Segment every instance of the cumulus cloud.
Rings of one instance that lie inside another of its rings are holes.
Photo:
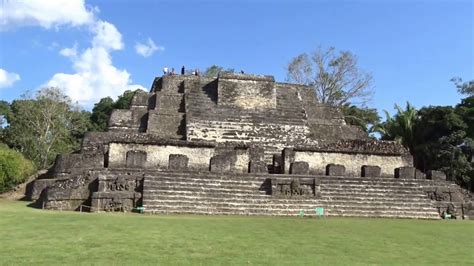
[[[13,0],[0,0],[2,7],[0,10],[0,30],[4,31],[10,29],[25,26],[40,26],[47,29],[64,25],[77,26],[90,24],[94,22],[94,10],[87,9],[83,0],[21,0],[17,1]]]
[[[123,49],[122,37],[120,33],[113,24],[103,21],[97,21],[92,30],[95,34],[91,42],[91,46],[78,55],[76,43],[72,48],[65,48],[60,50],[60,54],[70,58],[73,64],[74,74],[61,73],[57,73],[43,86],[51,86],[63,88],[66,94],[74,100],[87,105],[96,102],[104,97],[110,96],[114,97],[120,95],[124,90],[131,89],[142,89],[146,90],[142,85],[131,85],[130,74],[125,70],[120,70],[113,65],[110,51]]]
[[[59,54],[66,57],[76,57],[77,55],[77,43],[75,43],[73,47],[69,48],[64,48],[59,51]]]
[[[50,86],[62,88],[71,99],[85,105],[89,105],[98,101],[102,98],[107,96],[116,97],[128,89],[141,89],[146,90],[142,85],[133,85],[128,71],[119,69],[113,65],[110,52],[114,50],[120,50],[123,46],[121,39],[121,35],[112,24],[105,22],[99,22],[100,30],[97,31],[92,41],[92,46],[79,53],[76,46],[60,50],[60,54],[70,58],[73,64],[73,69],[75,73],[71,74],[65,73],[57,73],[43,86]]]
[[[0,68],[0,88],[3,88],[12,86],[15,82],[20,80],[20,75],[19,75],[15,73],[9,72],[5,70]]]
[[[146,43],[142,43],[138,42],[135,46],[135,52],[144,57],[149,57],[149,56],[153,55],[154,52],[159,51],[164,51],[165,48],[162,46],[157,46],[151,38],[148,38],[148,39]]]
[[[73,73],[57,73],[41,86],[52,86],[61,88],[73,100],[88,106],[107,96],[116,97],[128,89],[146,89],[140,85],[133,85],[128,70],[120,69],[113,65],[111,53],[124,48],[121,34],[113,24],[99,19],[97,15],[99,9],[86,7],[84,0],[21,0],[17,1],[9,0],[0,0],[1,5],[0,12],[0,30],[7,30],[27,26],[38,26],[48,29],[57,29],[61,26],[69,26],[73,27],[82,26],[94,36],[90,41],[90,46],[80,50],[77,43],[70,47],[60,49],[59,54],[71,60]],[[59,46],[54,42],[49,49],[55,49]],[[8,76],[9,80],[20,79],[16,76]]]

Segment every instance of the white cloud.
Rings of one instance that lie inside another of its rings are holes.
[[[152,55],[156,51],[164,51],[165,48],[162,46],[157,46],[151,38],[148,38],[147,42],[145,43],[137,43],[135,46],[136,53],[144,57],[148,57]]]
[[[113,65],[111,52],[124,49],[122,35],[112,23],[101,20],[97,17],[98,9],[86,7],[85,0],[0,0],[0,31],[13,29],[25,26],[38,26],[48,29],[60,29],[60,26],[68,26],[75,27],[82,26],[93,34],[90,47],[80,50],[76,42],[73,46],[60,49],[59,54],[70,59],[72,63],[73,73],[56,73],[42,86],[53,86],[61,88],[73,100],[88,106],[107,96],[116,97],[128,89],[146,89],[140,85],[133,85],[128,70],[120,69]],[[57,43],[52,43],[47,49],[52,50],[59,48]],[[16,76],[8,76],[9,80],[20,79]]]
[[[20,75],[19,75],[15,73],[9,72],[5,70],[0,68],[0,88],[3,88],[12,86],[15,82],[20,80]]]
[[[77,43],[75,43],[73,47],[69,48],[64,48],[59,51],[59,54],[66,57],[76,57],[77,55]]]
[[[95,35],[92,41],[92,45],[97,47],[101,46],[107,49],[116,50],[121,50],[124,46],[122,40],[122,36],[119,32],[114,25],[108,22],[99,20],[94,26],[92,30],[95,34]]]
[[[84,0],[21,0],[17,1],[13,0],[1,0],[0,17],[0,30],[7,30],[13,28],[24,26],[40,26],[47,29],[64,25],[76,26],[87,25],[94,22],[94,10],[88,10],[85,5]]]
[[[73,100],[83,104],[89,105],[96,102],[102,98],[107,96],[116,97],[128,89],[142,89],[146,90],[142,85],[131,85],[130,74],[125,70],[120,70],[113,65],[110,52],[114,50],[120,50],[124,47],[121,34],[112,23],[98,20],[92,29],[95,34],[91,42],[92,46],[86,49],[79,55],[77,51],[77,43],[71,48],[65,48],[60,51],[61,55],[69,57],[73,63],[74,74],[57,73],[43,86],[51,86],[63,88],[66,94]]]

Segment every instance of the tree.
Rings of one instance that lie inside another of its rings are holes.
[[[4,132],[5,130],[3,129],[7,126],[7,122],[6,117],[10,111],[10,104],[6,101],[1,100],[0,103],[0,142],[4,142],[4,137],[5,139]]]
[[[348,124],[360,127],[363,130],[368,133],[372,133],[375,125],[380,124],[380,118],[378,114],[376,109],[373,109],[365,107],[358,107],[354,105],[344,104],[341,108],[344,115],[345,122]]]
[[[454,82],[454,83],[457,88],[459,93],[469,96],[474,96],[474,80],[468,81],[470,82],[465,82],[463,83],[462,79],[458,77],[454,77],[456,78],[452,78],[451,81]]]
[[[470,96],[461,100],[461,103],[456,106],[455,111],[462,119],[466,124],[467,128],[466,129],[467,137],[474,139],[474,96]]]
[[[102,132],[107,130],[107,123],[110,115],[113,109],[129,109],[133,98],[137,90],[134,91],[128,90],[121,94],[116,101],[109,97],[102,98],[99,102],[94,105],[90,119],[91,121],[91,126],[90,130]]]
[[[11,149],[7,146],[3,144],[0,144],[0,193],[2,193],[9,190],[15,186],[25,181],[27,177],[33,174],[35,170],[34,164],[30,161],[24,158],[22,154]]]
[[[213,65],[209,67],[203,72],[203,76],[211,78],[213,77],[217,77],[220,72],[223,72],[234,73],[234,69],[230,68],[226,69],[223,67],[217,65]]]
[[[386,120],[382,123],[375,126],[374,131],[380,133],[383,140],[394,140],[399,142],[408,149],[412,152],[414,144],[414,124],[416,123],[417,115],[417,111],[408,101],[404,110],[397,104],[395,104],[395,108],[398,112],[392,117],[385,109]]]
[[[342,51],[337,53],[335,49],[331,47],[326,52],[319,48],[312,53],[311,57],[305,53],[301,54],[294,58],[287,66],[287,79],[288,81],[309,86],[313,88],[319,102],[328,104],[332,106],[340,107],[347,103],[358,104],[362,105],[366,103],[370,100],[373,93],[372,88],[372,75],[359,69],[357,65],[357,57],[348,51]]]
[[[33,98],[24,95],[23,99],[13,101],[11,105],[11,110],[7,116],[8,126],[6,129],[6,141],[9,146],[21,152],[29,159],[35,162],[38,167],[47,168],[53,161],[56,155],[60,153],[68,153],[78,148],[80,144],[80,140],[89,126],[89,113],[80,111],[79,107],[72,104],[70,99],[62,93],[61,89],[55,88],[44,88],[37,92]]]
[[[114,108],[114,103],[113,99],[109,97],[104,97],[106,98],[102,98],[99,102],[94,105],[90,119],[91,121],[91,130],[93,131],[97,131],[102,132],[107,130],[107,122],[109,117],[111,113]]]
[[[456,113],[454,108],[450,106],[432,106],[423,108],[418,111],[418,117],[414,129],[414,145],[411,151],[416,160],[415,165],[420,169],[424,171],[429,170],[436,170],[444,168],[446,171],[446,154],[450,153],[453,157],[455,153],[461,151],[461,147],[466,139],[465,129],[467,128],[461,116]],[[444,156],[440,157],[442,153]],[[459,157],[457,154],[455,157]]]

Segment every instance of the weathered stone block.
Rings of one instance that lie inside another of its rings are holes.
[[[400,167],[395,169],[395,173],[394,174],[395,178],[406,179],[414,179],[415,177],[415,173],[416,169],[413,167]]]
[[[291,148],[284,148],[282,154],[282,168],[284,172],[284,173],[288,174],[290,170],[290,166],[292,162],[293,163],[295,159],[295,151]]]
[[[218,105],[225,106],[235,107],[243,109],[251,109],[276,108],[276,92],[274,86],[274,78],[270,76],[261,77],[263,76],[241,75],[220,73],[218,79]]]
[[[168,169],[173,170],[187,170],[188,168],[189,159],[186,155],[178,154],[170,154],[169,157]]]
[[[147,157],[147,153],[144,151],[128,151],[126,155],[126,166],[132,168],[144,168],[146,165]]]
[[[326,167],[326,175],[331,176],[343,176],[345,173],[345,166],[337,164],[328,164]]]
[[[415,171],[415,179],[426,179],[426,174],[417,169]]]
[[[231,156],[226,156],[226,154],[221,154],[223,155],[217,155],[212,157],[210,161],[210,171],[213,172],[231,172],[232,163],[233,159]]]
[[[56,157],[55,163],[53,169],[53,173],[56,174],[63,173],[67,173],[71,172],[71,169],[78,167],[80,167],[79,163],[80,164],[82,160],[82,154],[61,154]]]
[[[114,109],[111,113],[108,121],[108,125],[109,129],[120,128],[128,128],[133,126],[132,111],[133,110],[125,109]]]
[[[249,170],[250,173],[268,173],[268,171],[267,164],[263,161],[252,161],[254,160],[250,161],[250,165]]]
[[[134,95],[132,99],[131,106],[134,107],[148,107],[149,97],[150,97],[148,93],[142,90],[137,90]]]
[[[305,175],[309,174],[309,166],[308,162],[298,161],[292,163],[290,169],[290,174],[298,174]]]
[[[436,181],[446,181],[446,174],[444,172],[440,171],[431,170],[427,172],[427,179],[430,179]]]
[[[264,155],[265,157],[264,150],[262,147],[253,146],[249,148],[249,159],[252,161],[263,161],[265,160]]]
[[[185,123],[184,114],[179,113],[173,114],[162,114],[150,109],[148,116],[148,125],[147,132],[155,134],[162,138],[177,139],[183,139],[185,132]]]
[[[273,171],[272,173],[278,174],[283,173],[283,164],[282,155],[280,154],[273,154],[272,161],[272,165]]]
[[[361,169],[361,176],[364,177],[380,177],[381,173],[381,169],[379,166],[363,165]]]
[[[33,182],[32,186],[31,191],[29,198],[29,200],[35,201],[35,200],[39,199],[43,191],[49,186],[53,184],[57,180],[55,179],[37,179]]]

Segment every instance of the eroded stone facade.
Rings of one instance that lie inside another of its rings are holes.
[[[453,212],[459,217],[469,212],[468,196],[452,192],[455,185],[447,183],[438,172],[429,172],[428,176],[414,169],[412,159],[407,150],[397,143],[370,139],[360,128],[345,124],[343,116],[339,110],[317,102],[312,88],[299,85],[275,82],[274,77],[232,74],[223,74],[216,78],[182,75],[172,75],[155,78],[150,92],[136,92],[129,110],[114,110],[110,116],[108,132],[90,132],[85,136],[79,153],[59,156],[50,172],[51,179],[39,180],[33,194],[45,208],[75,210],[89,207],[93,211],[131,211],[140,207],[150,213],[180,213],[270,215],[295,215],[304,211],[311,213],[317,208],[326,208],[327,215],[423,218],[439,218],[439,213]]]

